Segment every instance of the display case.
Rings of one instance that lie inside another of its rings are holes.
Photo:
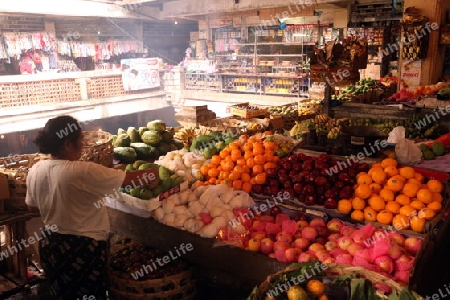
[[[217,74],[197,73],[185,73],[185,89],[194,89],[198,90],[199,89],[203,90],[216,91],[221,91],[222,80],[221,79],[221,75]]]

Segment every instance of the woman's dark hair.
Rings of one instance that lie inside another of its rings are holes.
[[[45,125],[44,129],[39,131],[36,137],[34,142],[38,147],[40,152],[44,154],[50,154],[56,157],[60,152],[61,148],[66,141],[76,144],[81,133],[82,129],[78,121],[74,118],[70,116],[59,116],[53,119],[49,119]]]

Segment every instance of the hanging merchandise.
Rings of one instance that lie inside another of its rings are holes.
[[[115,56],[129,52],[142,53],[144,50],[143,43],[138,41],[111,41],[100,43],[89,43],[69,41],[58,41],[57,44],[58,53],[62,55],[73,57],[94,57],[95,61],[108,59],[112,56]]]
[[[429,33],[431,32],[433,25],[430,25],[429,18],[421,15],[420,14],[419,10],[413,7],[410,7],[405,10],[405,17],[401,20],[401,24],[403,29],[404,35],[401,54],[403,59],[408,60],[417,60],[426,58],[427,54],[428,47],[429,41]]]
[[[49,33],[35,32],[24,32],[20,33],[14,32],[7,32],[2,34],[4,46],[6,50],[6,55],[9,57],[20,56],[23,51],[32,50],[42,50],[48,47],[51,47],[51,41],[55,40],[53,35]],[[1,46],[0,49],[0,56],[2,56],[1,51]]]

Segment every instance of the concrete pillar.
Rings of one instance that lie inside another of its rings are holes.
[[[440,29],[436,30],[432,30],[429,34],[429,43],[427,57],[422,60],[421,77],[421,84],[425,85],[430,84],[435,84],[442,75],[443,69],[443,62],[445,50],[444,46],[439,44],[440,36]],[[421,0],[405,0],[404,6],[405,8],[412,7],[419,9],[421,14],[429,18],[431,23],[436,22],[440,27],[446,22],[445,13],[450,7],[450,1],[445,0],[429,0],[425,1]],[[399,67],[399,69],[402,63],[401,58]]]

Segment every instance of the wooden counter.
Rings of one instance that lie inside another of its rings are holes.
[[[260,283],[269,275],[286,268],[289,264],[279,262],[262,254],[255,253],[237,248],[226,246],[218,247],[214,247],[214,240],[203,238],[197,235],[168,226],[162,224],[151,218],[143,218],[114,209],[108,208],[112,232],[126,237],[133,238],[148,245],[165,251],[174,250],[174,247],[180,248],[180,244],[192,243],[194,249],[181,257],[196,266],[203,273],[209,273],[213,276],[215,280],[222,281],[226,280],[228,284],[250,288]]]

